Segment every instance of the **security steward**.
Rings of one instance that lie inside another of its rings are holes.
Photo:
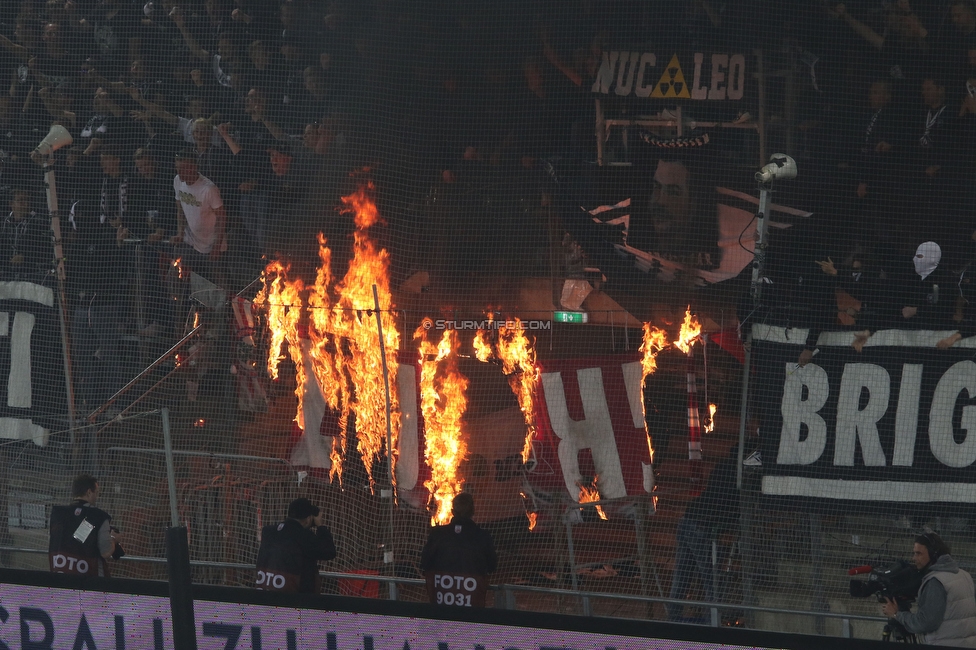
[[[452,521],[448,524],[432,528],[422,552],[420,569],[424,572],[430,602],[443,605],[470,607],[484,607],[489,575],[497,567],[497,559],[491,535],[473,522],[474,510],[474,499],[469,493],[461,493],[454,498],[452,505]]]
[[[318,572],[318,560],[333,560],[337,553],[331,533],[324,523],[324,516],[318,507],[305,498],[297,498],[289,504],[286,521],[263,527],[256,565],[257,570],[256,587],[263,590],[284,592],[318,594],[322,590]]]
[[[123,551],[117,540],[118,531],[110,526],[111,516],[95,506],[100,493],[100,489],[97,479],[89,474],[79,474],[72,483],[72,495],[74,500],[70,505],[53,506],[50,519],[49,562],[51,572],[91,576],[110,577],[107,559],[122,557]]]
[[[951,557],[949,547],[936,533],[925,533],[915,537],[913,551],[913,561],[923,576],[917,599],[916,612],[899,611],[894,600],[888,598],[883,606],[884,614],[901,624],[908,632],[920,635],[924,644],[976,648],[976,602],[973,579],[969,573],[961,569],[956,561]]]

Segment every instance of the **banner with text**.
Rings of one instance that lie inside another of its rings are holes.
[[[591,87],[591,93],[650,100],[741,101],[746,93],[747,81],[755,70],[743,52],[685,52],[612,50],[603,52],[600,66]]]
[[[854,332],[825,332],[820,335],[814,360],[802,368],[796,363],[807,336],[806,330],[757,325],[752,329],[758,379],[754,402],[759,410],[763,465],[762,491],[765,495],[870,502],[927,503],[976,503],[976,474],[972,471],[976,455],[976,339],[965,339],[946,351],[935,346],[952,332],[881,330],[872,336],[860,354],[851,347]]]

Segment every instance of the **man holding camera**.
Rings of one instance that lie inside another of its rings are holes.
[[[913,551],[913,559],[916,566],[923,575],[917,598],[917,608],[915,612],[900,611],[894,600],[888,598],[882,608],[884,614],[898,623],[909,632],[920,635],[924,644],[976,648],[976,599],[973,580],[969,573],[959,568],[958,564],[951,556],[949,547],[936,533],[926,533],[916,536]]]
[[[89,474],[81,474],[75,478],[72,484],[72,495],[74,500],[70,505],[53,506],[50,519],[49,560],[51,572],[104,577],[109,577],[108,558],[119,559],[124,553],[117,540],[118,531],[110,525],[111,515],[94,506],[101,491],[97,479]]]
[[[324,513],[306,498],[297,498],[289,504],[286,521],[268,525],[263,528],[257,559],[257,577],[255,586],[259,589],[282,592],[318,594],[322,591],[318,573],[318,560],[333,560],[337,553],[330,531],[324,524]]]

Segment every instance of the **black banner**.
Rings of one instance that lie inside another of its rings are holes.
[[[813,362],[802,368],[796,364],[808,331],[757,325],[753,331],[757,374],[753,402],[759,410],[764,495],[867,502],[930,503],[976,503],[976,343],[976,339],[965,339],[949,350],[937,350],[936,343],[953,332],[909,331],[881,331],[874,334],[860,354],[850,346],[854,336],[851,332],[821,333]]]
[[[0,282],[0,439],[31,440],[38,445],[45,445],[51,428],[65,421],[65,383],[60,331],[54,294],[51,288],[27,282]]]

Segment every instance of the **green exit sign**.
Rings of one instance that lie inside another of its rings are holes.
[[[588,315],[586,312],[556,311],[554,314],[554,321],[558,323],[567,323],[582,324],[588,322]]]

